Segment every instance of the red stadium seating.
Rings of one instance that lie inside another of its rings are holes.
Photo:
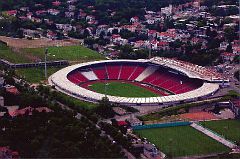
[[[81,82],[79,80],[74,77],[74,75],[69,75],[68,78],[70,81],[76,84],[79,84]]]
[[[149,76],[143,80],[144,83],[148,83],[158,87],[160,87],[170,91],[176,94],[183,93],[189,91],[190,91],[197,88],[198,86],[199,85],[194,85],[192,81],[185,77],[180,77],[180,76],[166,71],[161,69],[159,69]]]
[[[128,80],[128,79],[135,69],[137,67],[134,65],[124,65],[126,66],[122,66],[121,74],[120,75],[120,79],[124,80]]]
[[[108,80],[108,76],[106,71],[105,66],[101,67],[92,68],[93,71],[98,78],[103,80],[107,78]]]
[[[197,80],[189,79],[189,78],[182,75],[175,74],[167,71],[167,69],[166,69],[161,68],[156,71],[144,79],[142,82],[150,84],[154,86],[162,88],[176,94],[184,93],[195,89],[199,87],[202,83]],[[118,65],[114,64],[108,64],[104,65],[92,66],[90,68],[96,75],[99,79],[100,80],[106,80],[104,79],[113,80],[135,80],[148,66],[149,65],[130,64],[126,64],[122,63]],[[69,74],[68,79],[72,82],[76,84],[80,84],[89,80],[81,74],[80,70]]]
[[[137,67],[131,75],[130,74],[129,80],[134,80],[144,71],[146,67],[141,66],[137,66]]]
[[[69,75],[68,74],[68,79],[72,82],[76,84],[77,84],[88,81],[89,80],[80,73],[81,72],[76,71],[74,72]]]
[[[107,65],[106,68],[107,68],[107,72],[109,77],[109,79],[118,79],[121,67],[121,65]]]

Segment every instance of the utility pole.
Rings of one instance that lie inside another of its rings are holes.
[[[105,74],[105,80],[104,84],[105,82],[104,86],[105,94],[105,98],[107,98],[107,71]]]
[[[45,78],[47,81],[47,60],[48,48],[46,48],[45,51]]]

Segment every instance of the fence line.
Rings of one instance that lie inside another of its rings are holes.
[[[43,67],[45,66],[45,62],[41,62],[29,63],[19,63],[15,64],[3,59],[0,59],[0,65],[2,65],[8,68],[28,68],[39,67]],[[58,61],[47,61],[47,66],[68,66],[69,64],[70,63],[66,60],[60,60]]]
[[[154,124],[144,125],[134,126],[133,129],[134,130],[148,129],[153,128],[161,128],[168,127],[183,126],[188,126],[192,123],[190,122],[171,122],[169,123],[164,123]]]

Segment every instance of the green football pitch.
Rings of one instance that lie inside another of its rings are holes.
[[[46,80],[45,77],[45,73],[44,68],[23,68],[21,69],[16,69],[15,71],[16,75],[17,75],[22,78],[31,83],[38,83],[42,81]],[[61,69],[62,68],[56,67],[48,67],[47,72],[48,77],[54,73]]]
[[[1,42],[0,43],[0,58],[3,59],[7,60],[14,63],[22,63],[29,62],[29,60],[25,57],[20,54],[16,53],[10,48],[5,44]]]
[[[108,95],[124,97],[154,97],[161,96],[151,91],[146,89],[139,86],[134,85],[134,84],[122,82],[111,82],[108,81],[107,85],[106,83],[106,94]],[[89,86],[90,89],[96,92],[100,93],[105,94],[105,83],[103,82],[98,82]]]
[[[160,150],[168,156],[176,157],[185,156],[189,156],[202,155],[214,153],[228,152],[229,150],[228,148],[214,140],[203,134],[194,129],[189,126],[180,126],[178,127],[157,128],[149,129],[137,130],[134,132],[140,136],[140,137],[144,137],[148,139],[151,143],[155,144]]]
[[[223,136],[227,139],[231,140],[231,141],[240,143],[240,120],[219,120],[217,121],[211,121],[201,122],[201,123],[203,126],[208,128],[214,131]]]
[[[48,59],[51,60],[65,60],[73,61],[92,60],[96,60],[105,59],[103,55],[101,55],[95,51],[92,50],[80,45],[76,46],[72,46],[56,47],[57,46],[52,47],[48,47]],[[23,49],[23,52],[30,55],[35,56],[39,58],[44,59],[44,56],[45,48],[26,48],[28,49]]]
[[[97,60],[105,59],[105,57],[97,52],[80,45],[76,45],[78,46],[71,46],[55,47],[57,46],[48,47],[48,60],[65,60],[82,62],[86,61]],[[14,49],[9,48],[5,43],[0,42],[0,56],[1,58],[9,61],[15,63],[22,63],[35,62],[35,60],[39,60],[42,61],[44,60],[44,56],[45,48],[33,48],[19,49],[18,52],[15,52]]]

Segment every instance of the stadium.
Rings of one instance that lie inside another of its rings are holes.
[[[193,101],[210,96],[217,92],[221,85],[229,81],[223,79],[218,73],[204,67],[174,59],[158,57],[151,58],[153,59],[125,60],[111,60],[97,61],[78,64],[67,67],[60,70],[49,77],[49,83],[57,89],[62,92],[79,99],[91,102],[97,102],[107,95],[111,103],[120,104],[132,106],[163,106]],[[123,94],[117,95],[111,94],[111,88],[112,83],[120,83],[119,87],[117,88],[119,92],[123,89]],[[138,87],[137,92],[140,92],[140,89],[145,89],[148,95],[139,96],[138,93],[130,97],[128,94],[135,91],[130,89],[136,87]],[[99,89],[93,89],[95,85]]]

